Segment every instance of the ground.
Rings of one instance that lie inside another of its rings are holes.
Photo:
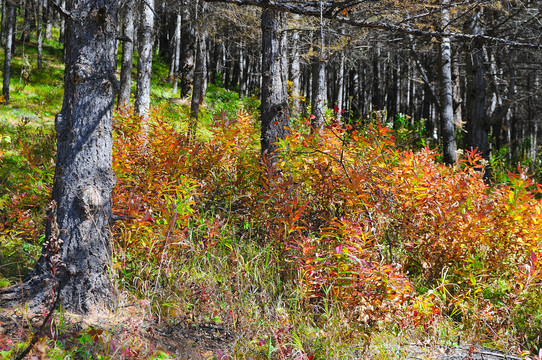
[[[204,359],[219,359],[229,355],[229,350],[235,342],[236,335],[226,328],[216,324],[196,324],[187,319],[176,318],[165,321],[151,315],[146,306],[148,302],[131,299],[131,303],[119,306],[121,310],[98,316],[83,316],[57,311],[50,322],[45,327],[43,335],[47,339],[38,342],[27,359],[50,359],[55,352],[54,348],[64,350],[61,358],[68,352],[75,358],[94,358],[89,355],[106,354],[112,358],[138,359],[143,358],[167,358],[199,360]],[[27,341],[40,328],[45,315],[27,313],[21,306],[2,310],[0,314],[0,350],[9,350],[13,345]],[[9,358],[16,355],[4,353],[0,352],[0,359]]]

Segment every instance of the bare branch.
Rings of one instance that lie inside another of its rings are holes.
[[[468,41],[477,40],[485,42],[505,45],[518,48],[542,49],[542,45],[533,43],[511,40],[504,38],[490,36],[478,34],[468,34],[456,32],[436,31],[406,26],[385,22],[379,22],[356,19],[341,13],[332,12],[327,11],[328,8],[335,9],[334,3],[325,2],[326,11],[323,12],[323,17],[331,20],[350,25],[354,27],[388,31],[418,36],[439,38],[448,37]],[[301,15],[310,16],[319,18],[321,14],[319,7],[320,2],[304,2],[301,4],[294,4],[282,1],[262,0],[203,0],[209,2],[217,2],[234,4],[239,5],[250,5],[285,12]],[[313,6],[318,5],[318,7]]]

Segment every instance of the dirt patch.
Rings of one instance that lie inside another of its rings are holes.
[[[218,324],[196,324],[184,319],[176,318],[163,322],[146,311],[144,306],[138,303],[124,307],[121,311],[105,315],[83,316],[58,311],[44,329],[44,337],[27,357],[29,359],[43,359],[56,348],[75,354],[105,355],[114,358],[124,357],[126,359],[144,359],[160,352],[168,354],[177,359],[205,360],[226,358],[237,337],[232,331]],[[44,319],[44,315],[27,313],[21,308],[2,309],[0,316],[0,350],[9,351],[19,344],[26,342],[38,330]]]

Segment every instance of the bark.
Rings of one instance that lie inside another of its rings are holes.
[[[0,32],[1,46],[5,48],[6,29],[7,9],[7,0],[1,0],[2,8],[1,16],[2,15],[0,26]]]
[[[13,49],[13,37],[14,29],[16,18],[16,5],[13,0],[6,0],[6,31],[4,51],[4,58],[3,81],[3,93],[2,93],[5,106],[10,103],[9,94],[11,62]]]
[[[40,71],[43,66],[43,0],[37,0],[37,12],[36,16],[38,20],[37,23],[37,67]]]
[[[283,69],[283,64],[282,57],[286,55],[282,40],[281,42],[284,18],[284,14],[268,9],[264,9],[262,13],[262,76],[261,99],[261,120],[262,124],[261,135],[261,147],[262,155],[270,157],[271,163],[275,163],[276,158],[273,154],[277,148],[276,142],[285,138],[289,133],[289,118],[290,114],[288,102],[286,75],[287,69]]]
[[[325,61],[319,56],[314,58],[312,66],[312,80],[311,103],[311,125],[315,132],[320,131],[323,127],[325,119],[325,115],[327,100],[326,78],[325,67]]]
[[[245,70],[245,66],[244,45],[242,39],[240,40],[239,49],[239,90],[238,94],[240,99],[243,99],[246,94]]]
[[[468,92],[468,116],[467,120],[468,126],[468,146],[473,149],[478,149],[484,158],[488,159],[488,123],[485,105],[486,99],[486,91],[484,61],[484,53],[483,44],[477,40],[473,40],[469,46],[467,66]],[[471,33],[477,35],[482,35],[482,29],[480,19],[480,14],[478,12],[472,16],[471,23]]]
[[[182,18],[180,12],[176,16],[175,33],[174,31],[173,46],[174,46],[172,59],[171,64],[172,89],[172,93],[175,95],[178,91],[178,79],[180,62],[181,40],[181,34]]]
[[[154,22],[154,16],[153,12],[154,6],[154,0],[141,1],[141,14],[138,35],[138,48],[137,77],[137,82],[135,102],[135,108],[136,112],[142,119],[142,130],[145,135],[147,132],[150,102],[152,67],[153,34]]]
[[[182,18],[181,39],[182,48],[180,61],[181,63],[180,67],[181,75],[181,88],[180,97],[183,98],[189,94],[193,83],[195,58],[194,60],[195,43],[194,24],[191,18],[195,13],[193,1],[183,0],[181,11]]]
[[[47,39],[51,39],[52,37],[52,7],[48,0],[43,0],[47,2],[45,2],[45,13],[44,17],[45,21],[45,38]]]
[[[455,134],[452,83],[452,70],[451,41],[449,37],[443,37],[440,44],[441,62],[441,105],[440,103],[441,134],[443,142],[443,159],[446,164],[454,164],[457,160],[457,148]],[[442,16],[442,23],[447,24],[450,18],[448,9],[446,7]],[[442,5],[446,6],[449,4],[449,0],[444,0]]]
[[[64,16],[60,16],[59,36],[59,42],[64,43],[65,43],[65,36],[66,22]],[[65,8],[66,4],[66,0],[62,0],[60,3],[61,7],[64,8]]]
[[[340,121],[344,107],[344,92],[345,60],[345,54],[344,49],[340,53],[340,57],[338,73],[338,80],[337,89],[338,87],[337,95],[337,99],[336,103],[338,111],[336,115],[337,120]]]
[[[300,35],[298,31],[294,31],[292,35],[292,51],[291,70],[292,92],[293,105],[292,110],[294,115],[296,116],[300,114],[302,109],[301,104],[301,74],[300,51]],[[299,22],[299,15],[295,15],[296,23]]]
[[[20,37],[21,42],[25,43],[29,42],[31,33],[35,26],[34,12],[33,9],[34,4],[32,0],[23,0],[21,9],[24,10],[24,18],[23,25],[21,33],[21,39]]]
[[[460,71],[458,62],[459,62],[458,56],[456,56],[453,62],[453,70],[452,74],[453,82],[453,88],[452,90],[454,106],[454,123],[456,127],[462,130],[464,125],[462,112],[463,104],[461,86],[461,81],[462,79],[460,75]]]
[[[311,110],[312,114],[311,119],[311,124],[313,131],[319,132],[323,127],[325,119],[325,113],[327,106],[326,67],[324,47],[325,46],[324,41],[323,29],[321,29],[319,33],[319,41],[320,43],[317,52],[319,54],[313,57],[312,70],[312,80],[311,103]]]
[[[134,38],[135,31],[134,30],[134,16],[133,1],[129,1],[124,10],[123,33],[123,37],[131,40],[123,40],[122,47],[121,74],[120,75],[120,88],[117,102],[118,106],[127,106],[130,102],[133,60]]]
[[[206,3],[202,3],[199,7],[196,20],[199,24],[197,31],[196,61],[196,65],[194,73],[194,85],[192,93],[191,106],[191,122],[189,132],[189,137],[192,138],[194,137],[198,119],[199,117],[199,108],[202,103],[203,102],[206,90],[206,78],[207,70],[206,55],[207,51],[206,49],[207,33],[205,27],[201,25],[201,19],[204,18]]]
[[[23,295],[23,300],[30,298],[30,308],[38,308],[50,296],[51,284],[51,269],[47,269],[51,253],[47,245],[58,237],[63,243],[58,254],[65,265],[55,275],[60,283],[60,301],[64,310],[79,313],[94,313],[104,310],[114,302],[116,296],[110,270],[111,253],[110,234],[112,212],[111,207],[111,192],[116,180],[112,168],[112,113],[117,85],[115,77],[115,59],[114,54],[118,5],[116,0],[72,0],[69,4],[70,17],[67,21],[66,44],[66,59],[63,107],[55,122],[57,137],[57,157],[52,197],[57,206],[51,206],[47,219],[46,240],[38,265],[19,289],[19,296]]]

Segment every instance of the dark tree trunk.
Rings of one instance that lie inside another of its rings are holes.
[[[134,28],[134,2],[130,0],[125,8],[123,25],[124,29],[123,34],[124,38],[130,39],[129,41],[125,40],[122,44],[122,58],[121,63],[120,86],[117,105],[119,106],[128,105],[130,102],[131,88],[132,74],[133,60],[134,36],[135,33]]]
[[[152,66],[153,35],[154,19],[153,8],[154,10],[154,0],[141,1],[141,14],[138,38],[138,50],[137,75],[137,82],[135,102],[135,109],[138,115],[142,117],[142,129],[143,133],[147,132],[150,101]]]
[[[116,180],[112,168],[112,113],[117,85],[115,77],[115,43],[118,5],[116,0],[103,0],[98,3],[92,0],[72,0],[69,4],[70,17],[67,21],[66,44],[66,59],[63,106],[55,121],[57,137],[57,154],[53,193],[53,199],[57,207],[51,207],[47,221],[46,244],[58,236],[63,242],[58,254],[65,267],[55,275],[60,279],[60,298],[63,309],[77,313],[92,313],[106,310],[116,298],[110,270],[111,254],[110,235],[112,211],[111,206],[111,192]],[[39,264],[30,275],[19,294],[31,297],[30,307],[37,308],[50,296],[51,282],[47,264],[50,253],[45,244]]]
[[[2,15],[0,26],[0,35],[1,43],[2,47],[5,47],[6,30],[7,10],[7,0],[1,0],[2,10],[1,17]]]
[[[268,9],[264,9],[262,13],[262,76],[261,99],[261,119],[262,125],[261,132],[261,150],[263,155],[270,156],[272,163],[274,160],[273,152],[277,149],[276,142],[286,137],[289,133],[289,118],[290,114],[288,102],[286,77],[287,69],[283,69],[283,64],[282,57],[286,55],[281,39],[282,35],[284,14]]]
[[[182,18],[181,39],[181,56],[180,60],[181,80],[180,98],[184,98],[189,94],[193,82],[194,72],[194,53],[195,49],[194,22],[190,20],[195,11],[193,10],[195,7],[193,1],[183,0],[181,11]]]
[[[484,158],[488,159],[488,140],[487,115],[485,106],[486,96],[486,91],[484,63],[484,46],[479,40],[474,39],[469,46],[469,50],[467,62],[468,96],[468,119],[467,117],[469,139],[468,146],[479,151]],[[478,13],[472,16],[471,29],[472,35],[482,35],[482,30]]]
[[[4,104],[9,104],[9,93],[10,77],[11,63],[13,48],[13,36],[16,17],[16,5],[13,0],[6,0],[6,30],[4,53],[3,85],[3,94]]]
[[[31,33],[35,26],[34,12],[33,8],[34,4],[32,0],[23,0],[22,5],[21,11],[24,11],[24,20],[23,27],[21,33],[21,39],[20,37],[21,42],[25,43],[29,42]]]

